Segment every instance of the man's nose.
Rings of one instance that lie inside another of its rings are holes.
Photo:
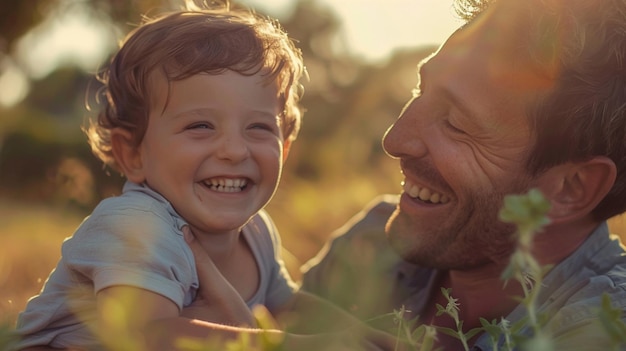
[[[422,129],[420,125],[420,115],[416,106],[417,99],[408,104],[401,113],[399,118],[390,127],[386,132],[382,141],[383,147],[386,153],[393,158],[412,157],[422,157],[427,154],[427,149],[422,137]]]

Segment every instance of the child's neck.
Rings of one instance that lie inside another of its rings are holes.
[[[241,234],[239,230],[234,230],[224,233],[198,233],[194,231],[196,238],[201,245],[214,262],[218,262],[230,257],[237,248],[238,247]]]
[[[251,248],[248,244],[243,235],[238,231],[228,232],[230,233],[195,235],[200,244],[208,254],[221,275],[241,296],[246,301],[253,297],[258,290],[260,277],[258,265]]]

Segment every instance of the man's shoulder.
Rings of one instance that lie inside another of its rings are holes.
[[[395,211],[399,201],[399,195],[384,194],[376,197],[372,200],[365,206],[363,211],[369,216],[383,216],[387,219],[393,211]]]
[[[333,242],[349,241],[359,237],[359,240],[372,240],[377,241],[385,239],[384,233],[384,229],[389,218],[395,210],[398,202],[398,197],[393,195],[380,195],[368,203],[364,208],[341,227],[333,233],[331,237]]]
[[[395,301],[390,296],[395,284],[393,268],[401,260],[388,245],[385,230],[386,223],[396,207],[397,197],[385,195],[374,199],[367,206],[333,234],[332,238],[319,253],[302,267],[303,275],[302,289],[329,300],[338,306],[362,318],[369,318],[392,311]]]
[[[569,297],[561,310],[561,313],[565,319],[564,323],[577,323],[578,319],[597,318],[603,308],[602,303],[602,298],[608,298],[612,308],[626,311],[626,256],[614,256],[613,265],[609,267],[594,267],[590,261],[580,274],[588,276],[578,285],[571,285]],[[598,268],[607,268],[604,270],[598,271]],[[622,315],[625,322],[626,322],[626,315]]]
[[[347,268],[357,266],[362,268],[366,266],[381,267],[377,262],[388,261],[388,257],[397,261],[396,255],[390,255],[385,232],[385,228],[387,221],[395,209],[397,202],[397,197],[389,195],[380,195],[373,200],[358,213],[332,234],[331,238],[317,255],[303,265],[302,269],[309,276],[314,276],[313,271],[324,271],[341,267]]]
[[[572,330],[578,330],[592,324],[596,323],[610,315],[610,308],[619,311],[626,311],[626,252],[619,242],[608,237],[606,230],[600,228],[604,232],[599,232],[580,249],[577,253],[555,268],[553,273],[549,277],[563,277],[564,280],[554,279],[547,282],[546,289],[554,289],[547,303],[547,312],[551,314],[549,325],[558,333],[567,333],[571,334]],[[621,318],[622,322],[626,322],[626,314],[622,313]]]

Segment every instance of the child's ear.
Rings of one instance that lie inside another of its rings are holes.
[[[546,172],[544,179],[549,179],[540,186],[541,191],[550,201],[552,206],[549,215],[552,223],[559,223],[571,221],[588,216],[592,211],[611,189],[615,181],[617,173],[615,162],[606,157],[598,156],[586,161],[559,165]]]
[[[143,171],[140,151],[139,146],[135,146],[133,141],[131,132],[121,128],[113,128],[110,133],[111,139],[111,146],[113,155],[122,172],[128,180],[138,184],[144,182],[145,178]]]
[[[293,140],[288,139],[283,142],[283,162],[285,162],[288,156],[290,149],[292,141]]]

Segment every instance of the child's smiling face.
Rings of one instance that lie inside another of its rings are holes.
[[[168,199],[176,210],[192,227],[195,234],[227,232],[238,229],[270,200],[278,185],[287,146],[282,135],[280,114],[282,109],[275,84],[266,84],[262,75],[243,76],[231,70],[218,75],[199,74],[183,80],[168,82],[161,76],[153,77],[153,97],[147,130],[137,150],[138,171],[128,177],[131,181],[144,182]]]

